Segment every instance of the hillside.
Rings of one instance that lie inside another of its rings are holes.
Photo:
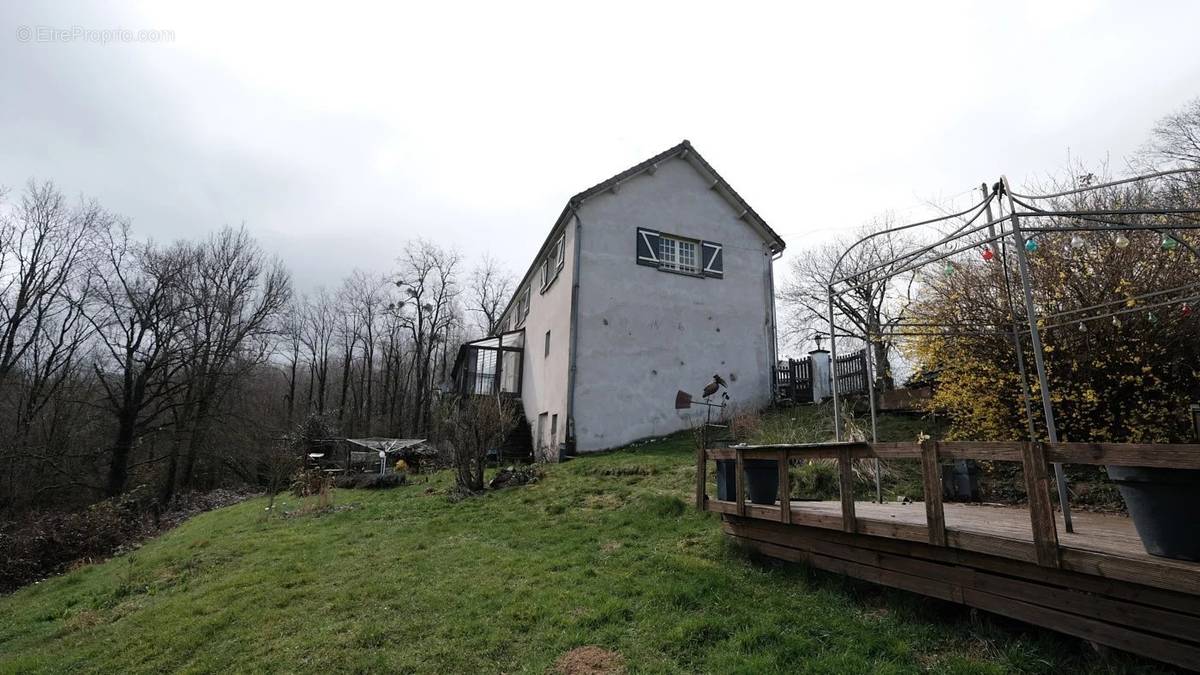
[[[569,649],[592,644],[617,653],[632,672],[1047,672],[1145,669],[1138,662],[1118,656],[1104,662],[1079,642],[975,616],[962,609],[789,566],[749,559],[723,541],[716,519],[688,507],[694,472],[690,439],[679,437],[548,467],[542,482],[453,503],[444,495],[451,479],[446,472],[388,492],[338,491],[333,513],[265,518],[263,498],[198,516],[133,553],[22,589],[0,600],[0,672],[299,671],[482,672],[547,672]],[[286,498],[284,508],[296,511],[299,500]]]

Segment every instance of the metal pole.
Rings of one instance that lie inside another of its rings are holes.
[[[869,331],[867,332],[865,365],[867,369],[867,375],[868,391],[870,402],[871,428],[871,439],[873,443],[877,442],[877,418],[874,381],[875,377],[875,368],[873,356],[873,350],[870,339]],[[881,479],[879,469],[879,460],[876,456],[874,460],[874,477],[876,496],[876,502],[882,504]]]
[[[1050,442],[1057,443],[1058,438],[1047,375],[1045,367],[1043,346],[1037,324],[1036,312],[1031,288],[1025,240],[1022,234],[1019,221],[1006,177],[1001,176],[1001,181],[1009,200],[1013,234],[1027,315],[1036,370],[1037,370],[1044,415]],[[1070,511],[1065,474],[1061,463],[1053,463],[1062,513],[1066,530],[1069,534],[1074,531]]]
[[[866,376],[868,389],[871,424],[871,439],[873,443],[877,442],[877,414],[875,394],[875,369],[873,347],[871,342],[870,317],[873,305],[873,292],[868,290],[867,313],[868,320],[865,327],[865,354],[864,365],[867,371]],[[876,493],[876,503],[882,504],[881,480],[879,470],[879,459],[874,458],[874,478]]]
[[[1027,425],[1027,429],[1030,441],[1036,440],[1031,399],[1019,331],[1008,278],[1007,259],[1002,253],[995,238],[989,243],[994,257],[1003,266],[1002,273],[1005,285],[1006,302],[1012,323],[1012,336],[1021,383],[1021,390]],[[989,202],[986,207],[989,222],[993,221],[993,215]],[[981,187],[984,198],[987,199],[987,186],[985,182]],[[994,226],[989,226],[989,236],[994,237],[996,232]],[[1003,212],[1001,203],[1001,213]]]
[[[834,421],[835,441],[842,441],[840,417],[838,389],[836,369],[837,357],[836,338],[834,312],[833,289],[830,285],[828,289],[830,352],[830,374]]]

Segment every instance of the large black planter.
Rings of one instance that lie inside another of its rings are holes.
[[[736,501],[736,462],[733,460],[716,460],[717,499],[724,501]]]
[[[1200,470],[1107,466],[1107,472],[1110,479],[1118,486],[1143,545],[1148,553],[1156,556],[1200,562],[1200,521],[1195,518],[1196,501],[1200,491]]]
[[[757,504],[774,504],[778,494],[778,466],[776,460],[746,459],[744,465],[747,495],[751,502]],[[736,501],[736,462],[732,460],[718,460],[716,464],[717,499],[725,501]]]
[[[756,459],[745,459],[744,467],[748,497],[752,503],[770,505],[774,504],[778,495],[778,464],[776,460]]]

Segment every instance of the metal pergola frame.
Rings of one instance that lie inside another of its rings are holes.
[[[1015,192],[1004,175],[989,189],[986,183],[981,184],[981,199],[966,209],[946,215],[873,232],[852,243],[835,262],[827,287],[831,360],[837,362],[837,337],[861,339],[865,344],[872,441],[877,441],[874,351],[869,326],[861,334],[838,324],[835,301],[850,290],[867,285],[867,306],[873,302],[876,283],[883,287],[890,278],[937,263],[983,246],[990,248],[995,261],[1003,267],[1007,309],[1012,325],[984,329],[943,324],[909,324],[893,336],[1005,335],[1015,350],[1030,441],[1036,441],[1033,406],[1021,340],[1028,334],[1039,386],[1039,396],[1049,442],[1059,441],[1040,330],[1078,321],[1091,321],[1173,304],[1200,301],[1200,283],[1143,294],[1138,299],[1157,298],[1154,304],[1127,307],[1126,299],[1044,314],[1041,329],[1030,278],[1026,233],[1045,233],[1151,231],[1172,239],[1200,260],[1200,252],[1177,234],[1181,230],[1200,230],[1200,204],[1193,208],[1061,209],[1037,206],[1038,202],[1080,195],[1118,186],[1169,177],[1200,179],[1200,167],[1162,171],[1049,194],[1028,195]],[[840,267],[852,250],[875,238],[918,228],[956,225],[931,244],[921,245],[849,275],[840,273]],[[1066,530],[1073,532],[1066,480],[1061,463],[1054,463],[1055,479]],[[1010,246],[1014,254],[1025,316],[1023,326],[1017,314],[1008,258]],[[835,440],[842,441],[841,415],[837,377],[833,376],[832,391]],[[875,469],[876,497],[882,502],[879,467]],[[1147,216],[1172,222],[1141,223],[1129,222]],[[1036,220],[1049,218],[1059,224],[1040,226]],[[1158,296],[1183,293],[1165,300]],[[1048,322],[1065,317],[1075,317],[1055,323]],[[1001,214],[995,217],[992,206],[996,206]],[[1077,316],[1093,310],[1100,313]],[[1022,218],[1034,221],[1023,225]]]

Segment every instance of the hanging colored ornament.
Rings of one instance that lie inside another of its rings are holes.
[[[1129,246],[1130,241],[1128,237],[1122,233],[1119,233],[1116,237],[1114,242],[1117,248],[1123,249]]]
[[[990,262],[994,258],[994,254],[990,248],[984,248],[982,253],[982,257],[985,262]]]
[[[1178,247],[1179,243],[1175,238],[1167,234],[1163,234],[1161,242],[1161,248],[1168,251],[1173,250]]]
[[[1086,332],[1087,328],[1084,322],[1080,321],[1078,325],[1078,330],[1081,332]]]
[[[1039,248],[1039,244],[1033,239],[1028,239],[1025,244],[1025,249],[1029,252],[1035,252]]]
[[[1153,311],[1147,313],[1147,317],[1148,321],[1152,324],[1156,324],[1158,320],[1156,315]]]
[[[1121,323],[1118,317],[1114,316],[1113,318],[1112,325],[1117,328],[1121,328]]]
[[[942,271],[944,276],[949,276],[954,275],[955,269],[952,263],[947,262],[944,267]]]
[[[1085,239],[1079,234],[1074,234],[1071,238],[1070,243],[1071,247],[1077,249],[1084,247],[1087,243]]]
[[[1188,303],[1184,303],[1181,308],[1181,314],[1185,317],[1191,316],[1192,309]]]

